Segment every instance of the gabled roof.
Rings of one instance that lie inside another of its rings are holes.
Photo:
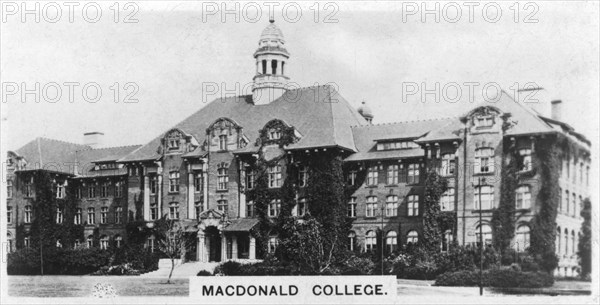
[[[123,168],[119,169],[114,169],[95,171],[94,169],[95,163],[104,163],[109,162],[113,163],[117,160],[130,153],[142,145],[132,145],[128,146],[112,147],[80,150],[76,152],[77,160],[79,169],[78,170],[78,174],[82,176],[108,176],[126,174],[126,169]]]
[[[372,125],[356,126],[352,128],[353,136],[356,147],[358,151],[344,160],[349,161],[368,160],[379,159],[398,158],[424,156],[424,151],[420,148],[380,151],[376,150],[376,140],[412,139],[416,139],[425,135],[431,130],[445,125],[458,118],[444,118],[441,119],[414,121]]]
[[[328,85],[289,90],[281,97],[266,105],[253,105],[251,96],[241,96],[216,99],[198,111],[174,126],[192,135],[199,143],[203,142],[206,136],[206,129],[217,119],[222,117],[232,119],[243,128],[243,133],[251,141],[242,151],[252,151],[252,147],[259,134],[259,130],[263,128],[266,123],[273,119],[279,119],[294,127],[303,135],[297,143],[290,145],[285,149],[305,149],[315,147],[325,147],[338,146],[355,152],[355,145],[350,126],[367,124],[363,117],[336,91]],[[120,160],[119,162],[139,161],[156,159],[160,157],[157,151],[165,132],[154,139]]]
[[[136,149],[141,145],[138,145],[93,149],[89,146],[57,140],[39,137],[21,147],[15,153],[26,160],[27,164],[25,170],[34,169],[41,169],[75,175],[91,175],[90,171],[93,167],[93,162],[113,162]],[[111,175],[115,174],[114,170]]]

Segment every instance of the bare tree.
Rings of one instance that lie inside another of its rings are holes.
[[[171,268],[167,282],[169,285],[175,266],[175,260],[178,258],[183,258],[187,250],[190,246],[188,238],[187,239],[184,223],[180,220],[166,220],[159,228],[163,236],[158,241],[158,249],[162,252],[171,260]]]

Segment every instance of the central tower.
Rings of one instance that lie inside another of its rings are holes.
[[[265,105],[282,96],[286,91],[285,87],[289,80],[285,74],[288,68],[288,60],[290,55],[284,46],[285,42],[282,32],[274,23],[272,18],[269,25],[263,31],[259,40],[259,46],[254,55],[256,63],[256,74],[253,79],[254,84],[252,89],[253,95],[253,101],[255,105]]]

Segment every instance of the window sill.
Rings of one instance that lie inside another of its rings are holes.
[[[368,220],[371,219],[369,220],[374,220],[378,218],[379,217],[373,216],[365,216],[364,219]]]
[[[482,208],[481,213],[491,213],[496,209],[483,209]],[[471,211],[473,212],[471,213],[475,214],[480,213],[480,210],[479,209],[475,209]]]
[[[365,185],[365,188],[378,188],[378,185]]]
[[[385,187],[398,187],[398,184],[386,184]]]
[[[474,173],[473,176],[490,176],[494,174],[494,172],[481,172],[477,173]]]
[[[216,192],[224,193],[222,192],[228,192],[228,189],[217,189]]]
[[[176,195],[180,193],[179,191],[170,191],[166,193],[169,195]]]

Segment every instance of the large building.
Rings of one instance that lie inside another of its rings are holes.
[[[536,145],[540,140],[555,141],[566,139],[578,152],[564,153],[554,174],[560,187],[561,201],[558,210],[555,247],[560,259],[557,275],[573,275],[577,266],[577,242],[582,220],[579,215],[582,200],[588,196],[590,157],[590,141],[560,120],[560,101],[553,101],[552,118],[545,117],[517,102],[503,91],[496,104],[481,103],[460,117],[373,125],[373,112],[364,104],[356,110],[331,86],[286,89],[289,78],[286,73],[290,57],[281,31],[272,21],[262,33],[255,53],[256,71],[252,95],[216,99],[178,124],[146,144],[122,147],[102,147],[102,132],[85,133],[83,144],[38,138],[8,154],[8,238],[12,248],[29,246],[27,231],[35,216],[31,203],[36,194],[31,173],[41,170],[51,173],[58,198],[64,198],[66,184],[76,184],[78,202],[74,222],[85,227],[84,239],[76,241],[84,246],[117,247],[127,242],[126,224],[140,220],[151,223],[165,215],[172,219],[181,219],[197,236],[197,242],[187,257],[192,260],[257,259],[257,245],[252,230],[259,222],[253,201],[246,197],[256,184],[255,160],[268,160],[268,188],[279,189],[290,172],[297,175],[295,217],[309,213],[311,208],[302,190],[313,170],[301,161],[325,154],[338,156],[344,159],[345,183],[355,189],[347,204],[348,218],[352,219],[352,229],[348,235],[350,248],[366,251],[374,249],[380,241],[376,232],[383,226],[385,249],[391,251],[404,244],[418,241],[422,237],[425,172],[434,169],[449,182],[449,187],[440,200],[441,211],[455,214],[455,225],[443,234],[442,250],[455,239],[460,245],[476,243],[481,229],[485,242],[491,242],[493,231],[490,221],[494,210],[501,205],[502,170],[509,163],[511,152],[516,152],[520,159],[518,185],[514,190],[516,232],[512,245],[520,252],[529,246],[529,222],[540,210],[543,204],[538,198],[543,160],[537,160]],[[278,198],[269,203],[265,214],[276,218],[282,206]],[[267,248],[272,251],[278,241],[274,233]],[[63,211],[56,209],[56,222],[63,222]],[[17,234],[17,228],[22,225],[24,232]],[[154,247],[151,236],[147,244]]]

